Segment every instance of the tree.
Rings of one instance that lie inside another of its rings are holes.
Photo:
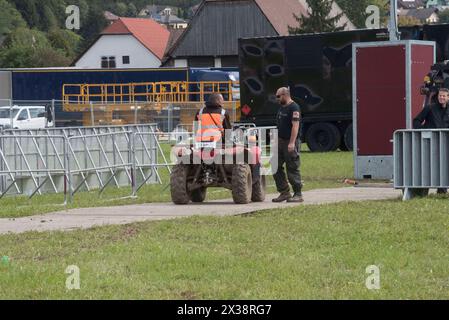
[[[399,26],[413,26],[422,25],[422,23],[419,19],[409,16],[399,16],[398,23]]]
[[[373,5],[378,7],[380,12],[380,23],[381,27],[386,27],[388,22],[389,10],[389,0],[356,0],[358,1],[350,0],[336,0],[336,1],[352,22],[359,28],[365,28],[367,15],[366,14],[366,10],[368,6]]]
[[[37,0],[15,0],[13,1],[17,9],[25,20],[30,28],[34,28],[39,26],[40,19],[39,14],[37,8]]]
[[[30,29],[21,27],[10,33],[4,42],[4,47],[0,52],[0,67],[7,68],[47,67],[62,66],[68,66],[72,59],[66,54],[64,50],[53,48],[45,33],[34,29],[30,30]],[[65,37],[70,37],[67,33]]]
[[[116,14],[129,17],[136,16],[138,12],[150,3],[159,4],[181,8],[184,15],[192,5],[198,4],[201,0],[71,0],[0,0],[0,67],[30,67],[67,65],[67,59],[72,59],[90,44],[108,24],[104,16],[104,11],[108,10]],[[65,29],[66,9],[67,5],[76,5],[80,8],[81,29],[70,31]]]
[[[136,17],[138,13],[138,9],[137,8],[134,4],[134,2],[133,4],[132,2],[128,4],[128,7],[126,15],[128,17]]]
[[[344,11],[348,18],[356,27],[361,28],[366,28],[366,19],[367,17],[366,12],[366,8],[370,5],[372,1],[366,0],[356,0],[358,1],[350,0],[335,0],[343,11]]]
[[[40,28],[43,30],[47,31],[53,28],[57,28],[59,24],[57,19],[53,11],[50,7],[46,6],[45,5],[42,9],[42,18],[40,22]]]
[[[49,47],[50,45],[45,33],[35,29],[30,29],[22,27],[15,30],[6,38],[4,42],[4,46],[8,48],[17,47],[27,47],[32,48]]]
[[[5,49],[0,50],[0,68],[19,68],[31,65],[30,60],[30,52],[26,50],[27,49],[23,47],[18,46],[12,47]]]
[[[26,23],[19,12],[14,8],[14,6],[9,3],[5,0],[0,0],[0,38],[7,35],[12,31],[17,28],[26,26]]]
[[[446,10],[440,11],[438,15],[439,17],[439,22],[442,23],[449,23],[449,11],[447,8]]]
[[[115,14],[121,17],[122,17],[126,16],[128,8],[127,4],[122,2],[117,2],[115,5],[115,9],[116,10],[112,9]]]
[[[298,27],[294,27],[288,26],[289,33],[292,34],[310,33],[321,32],[331,32],[344,30],[346,24],[342,26],[337,26],[338,22],[344,14],[343,12],[338,14],[333,17],[329,17],[332,9],[333,0],[306,0],[309,7],[309,16],[300,15],[293,14],[299,25]]]
[[[106,19],[104,16],[103,11],[99,5],[95,5],[91,4],[85,20],[83,21],[80,32],[81,36],[85,39],[83,46],[86,47],[88,46],[108,24]]]
[[[81,47],[82,37],[73,32],[68,30],[64,30],[57,28],[55,28],[48,33],[48,38],[53,48],[63,51],[66,55],[72,59],[74,59],[79,52]]]
[[[65,52],[51,47],[44,48],[39,48],[34,51],[30,58],[28,67],[32,66],[33,67],[58,67],[69,66],[72,60],[71,58],[66,56]]]

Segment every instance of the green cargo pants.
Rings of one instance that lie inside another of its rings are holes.
[[[273,176],[276,184],[277,189],[279,193],[290,192],[289,181],[292,186],[294,193],[301,193],[302,185],[300,171],[300,151],[299,138],[296,142],[295,150],[292,154],[288,152],[288,148],[289,140],[286,140],[279,138],[278,143],[278,163],[276,172]],[[284,163],[286,166],[287,175],[288,179],[288,183],[284,170]],[[273,172],[276,168],[273,168]]]

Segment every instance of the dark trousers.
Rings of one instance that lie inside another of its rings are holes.
[[[290,182],[295,193],[300,193],[302,188],[301,177],[299,167],[300,169],[300,155],[299,140],[296,140],[295,151],[291,153],[288,152],[288,147],[289,141],[279,138],[278,143],[278,164],[276,172],[273,176],[275,181],[278,192],[282,193],[291,191],[288,183]],[[284,163],[286,166],[287,175],[288,179],[288,182],[284,170]]]

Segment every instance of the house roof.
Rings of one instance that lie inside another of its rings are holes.
[[[152,19],[157,22],[161,24],[168,24],[183,23],[187,23],[187,21],[178,17],[179,16],[173,15],[167,15],[156,14],[149,16],[145,17],[145,19]]]
[[[167,42],[166,52],[169,52],[172,46],[176,43],[179,38],[183,33],[186,29],[180,28],[181,29],[176,29],[170,28],[170,37],[168,43]]]
[[[185,23],[187,22],[183,19],[182,19],[175,15],[168,15],[170,16],[165,15],[163,16],[161,16],[161,21],[164,23]]]
[[[403,9],[416,9],[421,7],[425,7],[425,2],[422,0],[398,0],[398,8]]]
[[[304,0],[280,0],[276,1],[272,0],[253,0],[258,6],[277,32],[281,35],[289,35],[288,26],[296,26],[298,23],[292,14],[307,16],[309,15],[307,2]],[[331,16],[334,16],[342,11],[338,5],[333,1]],[[202,2],[214,2],[239,1],[241,0],[205,0]],[[348,27],[351,29],[355,29],[354,25],[349,21]]]
[[[308,16],[307,8],[297,0],[283,0],[281,6],[278,1],[268,0],[255,0],[256,3],[270,22],[276,31],[281,35],[288,35],[288,26],[294,26],[298,24],[298,23],[292,14]]]
[[[297,25],[298,23],[292,14],[308,16],[308,6],[306,0],[246,0],[248,1],[252,1],[256,4],[279,35],[289,35],[288,27]],[[186,35],[190,30],[196,18],[207,4],[213,2],[230,2],[228,3],[237,2],[242,2],[242,0],[203,0],[198,6],[192,19],[188,27],[176,41],[167,51],[165,59],[168,59],[167,55],[171,55]],[[331,16],[341,13],[342,11],[338,5],[333,1]],[[344,16],[347,19],[340,19],[339,23],[347,23],[347,29],[355,29],[355,26]]]
[[[105,16],[106,20],[110,21],[114,21],[119,19],[119,17],[113,13],[109,11],[105,11],[104,14],[104,18]]]
[[[171,9],[174,11],[178,9],[178,7],[163,5],[147,5],[142,11],[141,9],[140,15],[142,16],[151,15],[149,16],[158,14],[162,11],[167,8]]]
[[[272,0],[251,0],[256,3],[266,17],[270,22],[276,31],[281,35],[288,35],[288,26],[296,25],[297,23],[292,13],[299,15],[299,14],[307,16],[308,15],[307,8],[300,0],[280,0],[276,1]],[[199,12],[202,6],[209,2],[223,2],[242,1],[240,0],[203,0],[196,9],[195,14]]]
[[[165,27],[150,19],[134,18],[120,18],[105,29],[100,35],[108,35],[127,34],[132,35],[144,45],[151,52],[160,59],[162,59],[170,36],[170,32]]]

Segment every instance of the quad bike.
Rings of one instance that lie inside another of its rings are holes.
[[[195,143],[183,146],[179,146],[175,152],[178,154],[178,161],[172,171],[170,178],[171,195],[172,201],[176,204],[187,204],[191,201],[195,203],[203,202],[206,198],[207,188],[214,187],[222,187],[232,191],[233,201],[237,204],[246,204],[250,202],[263,202],[265,199],[265,193],[266,187],[265,176],[261,175],[260,168],[260,148],[256,146],[250,146],[246,143],[238,144],[234,143],[231,147],[225,148],[218,148],[208,145]]]

